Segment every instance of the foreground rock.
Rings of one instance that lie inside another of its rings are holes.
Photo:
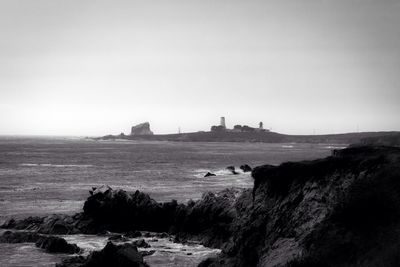
[[[47,252],[52,253],[63,253],[72,254],[80,252],[80,251],[79,247],[75,244],[71,244],[67,243],[65,239],[59,237],[49,236],[42,236],[36,241],[35,245],[40,248],[45,249]]]
[[[102,234],[108,231],[126,233],[137,236],[141,234],[137,230],[161,233],[158,237],[162,238],[174,234],[181,240],[194,239],[200,241],[206,246],[219,247],[229,239],[232,233],[232,223],[237,214],[236,204],[242,191],[238,189],[227,189],[218,193],[206,193],[199,201],[190,201],[186,204],[179,204],[175,201],[159,203],[152,199],[146,194],[139,191],[129,193],[122,190],[115,190],[109,189],[94,191],[84,204],[84,212],[73,216],[53,215],[43,218],[32,217],[22,220],[12,220],[5,223],[2,228],[27,229],[35,230],[40,233],[49,234],[69,233]],[[123,240],[125,236],[113,236],[117,240]]]
[[[115,245],[111,242],[108,242],[106,246],[100,251],[96,252],[92,252],[89,256],[85,258],[80,256],[64,260],[62,263],[55,265],[58,267],[111,267],[109,266],[118,267],[144,267],[148,266],[143,260],[143,256],[138,252],[137,247],[131,244]]]

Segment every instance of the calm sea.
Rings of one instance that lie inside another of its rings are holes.
[[[55,213],[74,213],[80,211],[90,189],[104,184],[129,191],[140,190],[148,193],[157,201],[167,201],[173,199],[183,202],[193,199],[198,199],[205,191],[218,191],[228,187],[252,187],[252,180],[250,174],[231,175],[225,168],[232,165],[239,169],[240,164],[248,164],[254,166],[265,164],[278,164],[285,161],[293,161],[319,158],[329,155],[332,149],[344,146],[339,144],[276,144],[254,143],[219,143],[108,141],[97,141],[80,138],[54,138],[0,137],[0,223],[11,217],[23,217],[31,215],[43,215]],[[30,244],[0,244],[0,266],[52,266],[63,256],[45,254]],[[158,251],[152,256],[146,258],[152,266],[195,266],[201,258],[216,252],[200,246],[184,247],[173,243],[161,246],[168,251]],[[99,238],[95,243],[90,237],[77,235],[68,238],[89,250],[101,245],[107,240]],[[218,176],[203,177],[208,171],[215,173]],[[22,258],[28,258],[26,263]]]

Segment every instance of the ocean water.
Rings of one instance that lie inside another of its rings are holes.
[[[246,164],[253,166],[265,164],[279,164],[285,161],[295,161],[319,158],[329,155],[332,149],[344,147],[340,144],[276,144],[254,143],[209,143],[189,142],[97,141],[81,138],[56,138],[0,137],[0,223],[11,217],[20,218],[33,215],[44,215],[56,213],[75,213],[81,210],[91,188],[106,184],[114,188],[119,188],[129,191],[141,190],[148,193],[157,201],[167,201],[173,199],[183,202],[200,198],[203,193],[209,191],[218,191],[228,187],[237,187],[246,188],[251,187],[253,182],[249,173],[231,174],[225,168],[233,164],[239,171],[239,165]],[[166,240],[153,246],[159,248],[153,256],[145,257],[152,266],[196,266],[200,260],[217,251],[197,245],[186,248]],[[45,254],[31,244],[0,244],[0,266],[52,266],[64,256]],[[95,241],[86,236],[75,235],[67,238],[84,247],[93,242],[101,247],[105,243],[103,239]],[[215,173],[218,176],[203,177],[208,171]],[[86,250],[96,249],[96,245]]]

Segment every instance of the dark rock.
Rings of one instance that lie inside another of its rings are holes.
[[[138,240],[134,240],[136,241],[132,242],[132,244],[138,247],[144,248],[148,248],[151,247],[144,239],[140,239]]]
[[[63,253],[72,254],[80,252],[80,251],[79,247],[75,244],[71,244],[67,243],[65,239],[59,237],[51,236],[42,236],[36,241],[35,245],[40,248],[44,249],[48,252],[53,253]]]
[[[77,257],[71,257],[63,259],[64,260],[60,263],[58,263],[57,262],[56,267],[83,267],[87,266],[85,265],[87,261],[87,257],[79,256],[75,256]]]
[[[102,251],[97,253],[93,253],[90,258],[88,266],[121,266],[119,267],[128,266],[146,266],[143,261],[143,257],[140,254],[135,246],[131,244],[125,244],[118,246],[114,245],[113,243],[109,242]]]
[[[216,174],[209,172],[207,172],[204,176],[204,177],[215,176],[216,176]]]
[[[245,164],[243,165],[241,165],[240,168],[243,172],[251,172],[252,170],[252,169],[249,165]]]
[[[149,232],[145,232],[143,236],[146,237],[153,237],[154,235]]]
[[[236,171],[234,166],[228,166],[226,169],[230,171],[231,173],[235,175],[238,174]]]
[[[333,156],[313,161],[293,162],[284,163],[279,166],[257,166],[252,172],[254,187],[252,196],[245,191],[236,203],[236,216],[230,225],[232,231],[230,240],[222,245],[223,252],[216,258],[205,261],[198,266],[289,266],[293,267],[320,266],[398,266],[400,261],[398,256],[400,252],[400,238],[397,234],[400,227],[400,149],[384,147],[353,147],[334,152]]]
[[[136,247],[132,245],[127,243],[122,245],[115,245],[111,242],[108,242],[106,246],[102,250],[98,252],[93,252],[87,257],[82,259],[82,257],[77,257],[73,259],[64,260],[62,263],[57,265],[59,267],[111,267],[109,266],[118,267],[147,267],[148,265],[143,261],[143,257],[138,251]]]
[[[143,236],[141,235],[143,234],[139,231],[129,231],[125,236],[129,238],[135,238]]]
[[[5,222],[1,227],[2,228],[8,229],[27,230],[32,230],[37,231],[42,223],[43,223],[44,218],[40,217],[30,217],[20,220],[11,219]]]
[[[5,231],[0,237],[0,243],[24,243],[26,242],[33,243],[35,242],[42,236],[34,232],[19,232]]]

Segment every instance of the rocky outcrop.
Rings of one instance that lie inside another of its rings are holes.
[[[14,232],[10,231],[5,231],[0,238],[0,243],[35,243],[36,246],[45,250],[50,253],[61,253],[72,254],[80,252],[80,248],[75,244],[70,244],[64,239],[60,237],[51,236],[47,236],[33,232],[25,231],[18,231]]]
[[[255,168],[252,173],[255,183],[252,194],[253,204],[247,205],[234,221],[232,237],[223,248],[223,252],[218,258],[205,261],[201,266],[366,266],[397,266],[400,262],[398,257],[400,242],[396,229],[400,229],[400,165],[400,149],[384,147],[356,147],[334,152],[331,157],[313,161],[285,163],[277,167],[268,165]]]
[[[108,242],[106,246],[102,250],[97,252],[93,252],[86,258],[82,257],[78,257],[70,258],[65,260],[61,263],[56,265],[58,267],[107,267],[111,266],[116,267],[147,267],[148,265],[144,262],[141,254],[140,254],[135,246],[131,244],[115,245],[111,242]]]
[[[131,136],[142,135],[153,135],[153,133],[150,129],[150,125],[149,122],[144,122],[146,123],[143,123],[136,125],[131,128]]]
[[[251,172],[252,170],[252,169],[248,164],[244,164],[240,166],[240,169],[244,172]]]

